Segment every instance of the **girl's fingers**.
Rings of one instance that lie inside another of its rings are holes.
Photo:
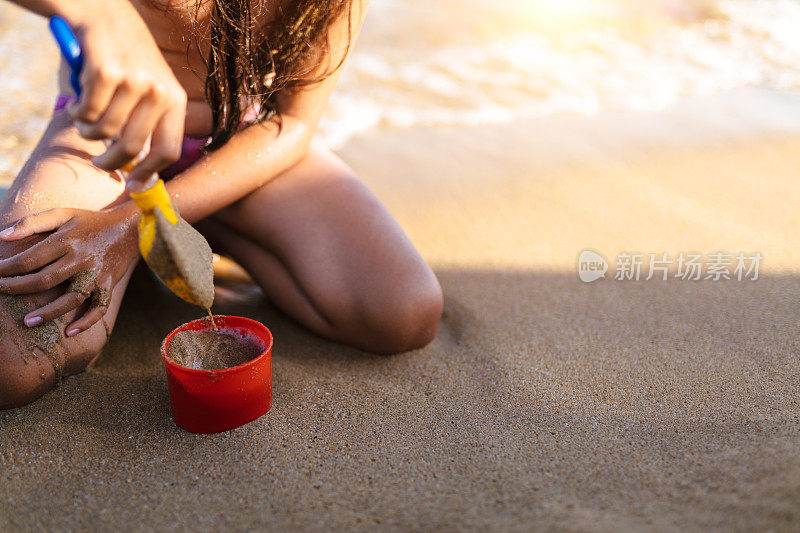
[[[67,326],[65,333],[70,337],[85,331],[100,320],[106,313],[110,304],[111,298],[111,288],[107,287],[98,287],[92,294],[90,307],[86,313],[80,318]]]
[[[16,276],[32,272],[39,269],[61,257],[65,254],[64,248],[51,237],[49,237],[21,252],[11,257],[0,260],[0,277]]]
[[[100,320],[106,313],[108,307],[95,307],[89,309],[82,317],[71,324],[65,329],[66,336],[71,337],[85,331]]]
[[[143,181],[153,174],[163,169],[180,158],[183,141],[184,129],[185,103],[182,107],[178,106],[168,109],[156,126],[152,136],[150,147],[148,155],[129,172],[127,181]]]
[[[80,306],[86,300],[87,296],[76,292],[67,292],[52,302],[27,314],[24,318],[24,324],[29,327],[33,327],[54,319]]]
[[[122,78],[101,70],[92,71],[86,67],[81,73],[80,80],[83,91],[79,101],[68,104],[67,109],[69,115],[75,122],[94,123],[104,114]]]
[[[0,239],[7,241],[19,240],[35,234],[53,231],[57,229],[72,217],[72,212],[68,209],[56,208],[36,214],[24,217],[8,228],[0,232]]]
[[[142,99],[138,104],[130,116],[120,136],[105,153],[93,158],[92,162],[99,168],[108,171],[119,169],[135,157],[145,148],[145,144],[157,123],[158,117],[156,105],[151,99]]]
[[[55,286],[64,281],[81,269],[66,259],[63,258],[58,261],[37,272],[20,276],[0,278],[0,292],[8,294],[26,294],[42,292]]]
[[[111,100],[106,110],[103,114],[97,121],[92,123],[79,121],[75,121],[75,125],[81,135],[85,138],[93,140],[111,139],[117,137],[120,133],[128,118],[138,102],[137,96],[128,85],[124,84],[118,87]]]

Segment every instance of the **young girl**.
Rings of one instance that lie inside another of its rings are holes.
[[[128,175],[137,181],[159,171],[182,217],[205,234],[212,246],[242,264],[278,308],[319,335],[374,353],[395,353],[423,346],[434,338],[442,310],[442,292],[434,275],[383,205],[336,155],[310,142],[364,14],[364,6],[356,0],[58,0],[17,0],[20,5],[44,16],[61,15],[77,33],[84,52],[80,99],[70,89],[68,68],[62,63],[59,76],[60,93],[50,125],[0,206],[0,313],[0,409],[25,404],[45,393],[60,376],[78,373],[99,353],[115,320],[129,278],[138,259],[137,238],[138,213],[116,171],[150,143],[149,154]]]

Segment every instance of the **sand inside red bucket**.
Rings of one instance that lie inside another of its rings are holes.
[[[239,366],[255,358],[263,352],[264,348],[257,340],[235,332],[222,330],[218,331],[206,330],[195,331],[185,330],[176,333],[172,338],[167,349],[167,356],[178,365],[200,370],[215,370]]]

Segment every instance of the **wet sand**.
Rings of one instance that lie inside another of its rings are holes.
[[[264,346],[256,344],[253,340],[233,332],[227,332],[223,329],[219,331],[208,330],[202,331],[182,331],[175,334],[167,348],[167,357],[178,365],[200,370],[215,370],[234,367],[244,364],[254,359],[265,350]]]
[[[189,435],[171,422],[167,386],[158,350],[164,334],[201,313],[160,288],[143,267],[135,273],[112,337],[96,364],[29,406],[0,413],[0,529],[207,529],[324,531],[425,530],[791,530],[800,522],[800,412],[797,320],[800,316],[799,133],[793,123],[798,100],[791,94],[744,91],[711,100],[692,101],[665,112],[532,120],[504,126],[379,132],[353,139],[340,152],[389,206],[436,271],[444,287],[447,306],[439,335],[429,348],[394,357],[372,356],[318,339],[279,314],[256,294],[245,297],[220,290],[213,312],[248,316],[266,323],[273,332],[274,405],[269,415],[231,432],[208,436]],[[592,247],[611,259],[617,252],[761,252],[765,258],[759,281],[672,281],[580,283],[575,271],[578,252]],[[22,140],[13,157],[25,158]]]
[[[212,250],[203,236],[189,224],[181,218],[176,209],[177,221],[174,225],[165,216],[158,207],[154,212],[154,236],[150,251],[145,259],[149,267],[180,297],[188,302],[207,310],[212,306],[214,299],[214,277],[212,263]]]

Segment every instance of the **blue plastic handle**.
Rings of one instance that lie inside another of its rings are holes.
[[[83,66],[83,57],[81,47],[77,38],[65,20],[58,16],[52,16],[49,21],[49,27],[59,47],[64,58],[71,69],[70,82],[77,96],[80,97],[81,93],[81,89],[79,81],[79,76]]]

